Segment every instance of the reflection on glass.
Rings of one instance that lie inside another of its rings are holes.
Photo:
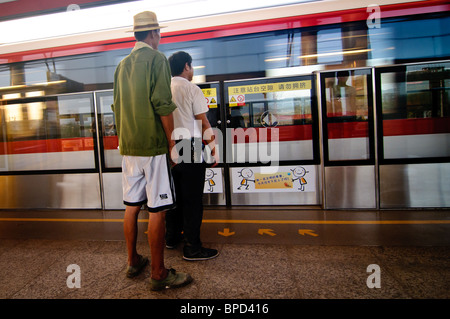
[[[324,78],[324,93],[322,98],[325,100],[328,143],[328,160],[332,161],[355,160],[366,160],[370,158],[369,123],[368,124],[369,115],[368,76],[367,71],[341,71],[325,75]]]
[[[247,104],[244,106],[240,106],[234,107],[230,109],[230,118],[231,116],[230,124],[229,126],[233,128],[244,128],[248,126],[250,121],[249,118],[250,118],[249,113],[249,105]]]
[[[59,125],[61,138],[86,137],[93,137],[94,126],[94,116],[92,112],[92,98],[89,94],[85,96],[74,99],[68,95],[68,97],[62,96],[58,97],[59,117]]]
[[[359,109],[359,115],[364,115],[367,111],[364,107],[366,97],[365,96],[366,87],[365,83],[356,83],[358,82],[356,77],[350,78],[350,71],[338,71],[335,77],[328,77],[326,80],[326,90],[327,112],[328,117],[357,116],[357,109]],[[360,100],[362,102],[359,108],[357,106],[357,89],[353,86],[352,82],[361,87],[363,95]]]
[[[199,86],[203,93],[207,102],[209,110],[208,109],[207,116],[208,120],[213,128],[221,128],[220,110],[221,110],[220,106],[219,85],[217,84],[204,84]]]
[[[99,113],[100,123],[104,157],[104,164],[106,168],[121,168],[122,158],[120,154],[118,146],[119,146],[114,114],[110,106],[113,104],[113,91],[107,91],[96,93],[97,103]]]
[[[7,171],[38,170],[91,169],[95,167],[93,147],[94,121],[92,94],[81,94],[46,98],[34,93],[28,95],[37,96],[18,104],[13,101],[3,106],[3,112],[1,137],[0,162],[6,163],[2,169]],[[77,152],[76,156],[69,152]]]
[[[313,142],[311,104],[311,91],[312,81],[308,76],[307,80],[299,80],[295,78],[291,78],[272,80],[257,80],[229,83],[227,88],[228,92],[228,117],[230,121],[228,127],[236,129],[233,133],[229,146],[233,150],[232,162],[245,162],[251,159],[250,155],[255,155],[264,144],[270,145],[269,141],[278,141],[277,147],[280,147],[276,151],[280,161],[297,160],[310,160],[314,159],[313,148]]]
[[[327,29],[319,31],[317,35],[317,54],[319,64],[334,63],[341,62],[343,59],[342,51],[343,49],[342,45],[343,45],[342,41],[341,28],[334,28],[332,29]]]
[[[381,98],[383,118],[383,150],[385,159],[444,157],[450,156],[450,75],[450,63],[432,63],[387,69],[380,74],[381,86]]]

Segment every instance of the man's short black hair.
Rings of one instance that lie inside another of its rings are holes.
[[[183,71],[186,64],[187,62],[189,67],[191,67],[192,59],[192,58],[188,53],[183,51],[180,51],[173,54],[169,57],[169,62],[172,76],[179,76]]]
[[[139,32],[134,32],[135,39],[138,41],[144,41],[147,37],[150,31],[137,31]]]

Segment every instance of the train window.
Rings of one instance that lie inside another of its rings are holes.
[[[1,94],[2,88],[10,86],[10,70],[9,66],[1,65],[0,66],[0,96],[1,98]]]
[[[332,29],[328,29],[322,30],[317,33],[317,60],[318,64],[338,63],[343,60],[341,28],[334,28]]]
[[[74,92],[91,91],[102,89],[111,89],[116,66],[132,49],[122,49],[116,50],[87,54],[45,59],[27,62],[13,63],[6,66],[0,66],[0,97],[5,94],[18,91],[18,86],[23,87],[27,91],[37,89],[45,86],[46,91],[46,95]]]
[[[311,105],[313,97],[313,88],[311,76],[298,78],[282,78],[272,79],[268,78],[257,80],[226,82],[225,87],[229,123],[228,127],[231,131],[231,138],[229,146],[232,151],[231,158],[232,163],[256,162],[265,163],[263,156],[276,156],[279,161],[314,160],[313,133],[313,119]],[[260,154],[263,149],[268,154]]]
[[[322,102],[324,110],[324,122],[326,123],[325,132],[327,139],[326,155],[328,161],[335,161],[368,160],[372,158],[371,137],[371,118],[372,108],[370,88],[370,70],[352,70],[348,71],[329,72],[322,75]]]
[[[266,69],[276,69],[280,68],[293,67],[302,65],[302,61],[298,57],[301,51],[301,44],[305,36],[297,30],[291,30],[286,34],[281,32],[268,39],[265,44],[265,55]]]
[[[380,28],[372,28],[368,29],[368,35],[370,43],[370,65],[385,65],[392,64],[396,61],[405,61],[413,59],[448,57],[450,53],[450,39],[445,25],[450,25],[450,18],[447,11],[442,13],[430,15],[426,18],[402,17],[382,19]]]
[[[301,74],[310,67],[331,64],[347,66],[384,65],[426,58],[444,58],[450,55],[450,39],[445,26],[450,24],[448,11],[431,15],[422,15],[381,19],[381,28],[367,28],[365,21],[343,23],[321,26],[246,34],[224,37],[218,37],[200,40],[164,43],[164,37],[159,49],[167,55],[178,50],[188,51],[193,54],[196,73],[203,81],[229,74],[231,80],[236,75],[245,73],[260,74]],[[113,76],[117,64],[130,52],[131,48],[109,50],[105,47],[105,51],[0,65],[0,96],[11,92],[11,86],[32,86],[51,83],[47,90],[47,94],[102,90],[112,88]],[[132,46],[131,41],[124,44]]]
[[[29,63],[25,65],[24,71],[25,81],[26,85],[33,85],[37,83],[44,83],[48,81],[47,74],[47,70],[46,66],[42,63],[36,64],[38,63]]]
[[[383,159],[413,159],[443,157],[450,157],[450,63],[431,63],[380,69],[379,75],[380,89],[379,100],[382,109]]]
[[[8,171],[50,170],[95,169],[93,132],[95,128],[92,94],[78,94],[74,95],[65,95],[54,97],[34,97],[18,100],[10,100],[3,106],[2,119],[2,128],[0,156],[6,165],[1,169]],[[40,96],[35,92],[28,92],[28,96]]]

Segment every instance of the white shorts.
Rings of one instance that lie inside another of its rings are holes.
[[[168,210],[175,207],[175,192],[170,168],[166,154],[151,157],[129,156],[123,156],[122,165],[122,173],[123,201],[126,206],[139,206],[147,204],[149,212],[158,212]]]

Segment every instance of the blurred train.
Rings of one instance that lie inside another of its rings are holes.
[[[210,109],[208,117],[221,139],[220,149],[222,160],[218,168],[208,170],[205,182],[205,204],[230,206],[249,205],[287,205],[302,208],[317,207],[327,209],[445,208],[450,206],[450,38],[450,4],[446,1],[379,1],[373,6],[371,1],[322,0],[277,5],[236,12],[229,10],[184,18],[160,20],[165,25],[159,50],[168,55],[181,50],[189,52],[194,60],[195,80],[203,90]],[[121,59],[130,53],[135,41],[125,28],[110,28],[61,37],[23,40],[0,45],[0,208],[76,208],[121,209],[121,160],[111,105],[114,70]],[[152,10],[158,14],[158,8],[127,4],[137,11]],[[190,6],[208,5],[194,1]]]

